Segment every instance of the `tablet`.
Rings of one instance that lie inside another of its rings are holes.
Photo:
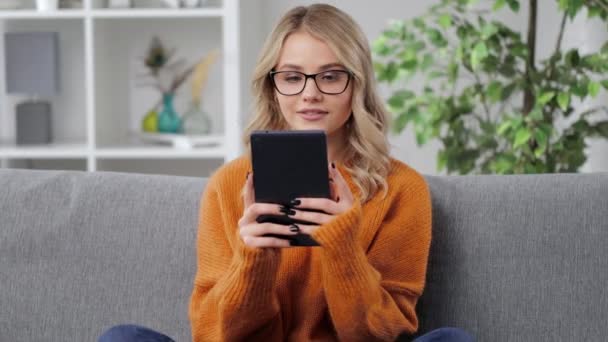
[[[250,135],[251,146],[255,202],[272,203],[288,206],[292,199],[304,197],[330,198],[330,192],[327,155],[327,146],[325,132],[321,130],[305,130],[301,131],[255,131]],[[294,223],[310,224],[310,223],[297,220],[285,215],[263,215],[257,218],[257,222],[270,222],[287,225]],[[276,236],[276,237],[289,239],[292,246],[319,246],[310,236],[303,234],[293,236]]]

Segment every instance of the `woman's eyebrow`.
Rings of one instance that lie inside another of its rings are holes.
[[[282,70],[286,69],[295,70],[300,70],[304,69],[300,66],[293,64],[283,64],[278,67],[277,70]],[[318,70],[325,70],[336,67],[343,68],[345,67],[342,64],[338,63],[329,63],[318,67]]]
[[[283,64],[276,69],[278,70],[289,69],[302,70],[302,67],[292,64]]]

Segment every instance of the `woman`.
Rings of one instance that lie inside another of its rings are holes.
[[[283,130],[323,129],[327,135],[330,178],[332,182],[332,199],[296,198],[288,208],[266,203],[255,203],[250,157],[244,156],[223,166],[209,181],[202,200],[197,245],[198,264],[189,310],[193,341],[276,341],[340,340],[347,341],[394,340],[399,336],[414,334],[418,327],[415,305],[423,290],[431,235],[431,208],[429,192],[423,177],[409,167],[389,157],[389,146],[386,138],[387,117],[380,98],[376,94],[369,45],[359,27],[349,16],[332,6],[319,4],[292,9],[282,18],[265,43],[254,74],[253,87],[256,104],[253,118],[245,133],[245,143],[249,147],[249,134],[256,129]],[[419,341],[470,341],[470,336],[460,330],[443,328],[420,337]],[[288,240],[263,236],[267,234],[293,235],[300,232],[311,235],[322,246],[317,248],[290,247]],[[282,214],[313,223],[294,227],[255,222],[261,214]],[[300,209],[319,209],[326,213],[311,213]]]

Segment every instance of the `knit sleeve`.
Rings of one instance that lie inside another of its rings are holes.
[[[191,322],[193,341],[276,340],[282,340],[279,302],[276,296],[276,275],[280,260],[279,249],[255,249],[247,247],[239,238],[229,239],[228,234],[235,231],[233,227],[236,223],[224,221],[218,193],[214,188],[215,182],[211,179],[203,196],[200,209],[197,242],[197,267],[193,290],[190,301],[189,316]]]
[[[418,324],[415,307],[424,286],[431,235],[431,208],[429,191],[423,178],[417,175],[406,189],[392,199],[372,244],[366,253],[356,238],[361,224],[362,209],[359,203],[327,224],[320,227],[312,235],[322,246],[322,264],[323,284],[331,318],[341,340],[356,341],[393,340],[403,332],[412,333],[417,330]]]

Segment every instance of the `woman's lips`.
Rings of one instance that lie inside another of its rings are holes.
[[[328,114],[326,113],[328,112],[320,111],[300,111],[296,113],[305,120],[310,121],[317,121],[321,119]]]

